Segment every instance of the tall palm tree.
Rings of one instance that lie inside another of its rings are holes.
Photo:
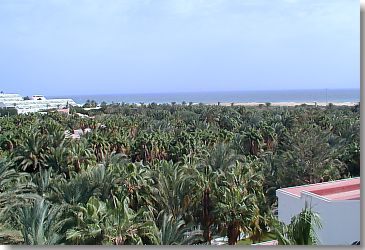
[[[199,217],[202,226],[204,231],[203,234],[204,240],[210,244],[212,237],[212,233],[211,228],[214,222],[214,210],[216,206],[217,194],[216,192],[217,188],[217,180],[221,173],[213,170],[209,165],[199,165],[194,167],[195,173],[195,179],[192,186],[193,193],[195,197],[195,201],[200,204],[198,212],[201,213]]]
[[[264,197],[262,189],[262,183],[263,179],[260,173],[255,173],[253,167],[247,164],[237,163],[231,170],[226,172],[220,176],[217,191],[218,201],[215,213],[221,223],[225,224],[227,229],[228,243],[232,245],[236,244],[239,236],[242,231],[246,234],[250,234],[252,239],[260,238],[262,230],[260,222],[262,218],[260,208],[260,199],[264,201]]]
[[[217,205],[217,209],[216,212],[221,221],[225,221],[226,226],[227,230],[228,242],[229,245],[235,245],[242,230],[247,233],[249,230],[249,225],[252,219],[253,210],[255,205],[253,201],[253,195],[248,195],[242,194],[241,190],[234,189],[230,190],[226,188],[221,191],[222,195],[221,199]]]

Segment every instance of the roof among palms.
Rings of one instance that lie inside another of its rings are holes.
[[[360,177],[352,178],[339,180],[335,181],[325,182],[307,185],[291,187],[280,189],[281,191],[300,197],[303,191],[311,193],[325,198],[329,200],[360,200]]]

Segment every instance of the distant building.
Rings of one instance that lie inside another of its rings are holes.
[[[71,132],[67,130],[64,132],[65,136],[65,138],[80,139],[81,136],[86,134],[92,132],[91,128],[86,128],[84,129],[79,129],[73,130],[73,133],[71,133]]]
[[[34,100],[46,100],[46,98],[42,95],[34,95],[29,99]]]
[[[0,108],[15,108],[19,114],[27,113],[36,112],[52,109],[56,109],[58,110],[67,108],[70,105],[75,106],[79,106],[71,99],[47,99],[41,95],[35,95],[30,98],[30,100],[25,100],[18,94],[8,94],[0,93]]]
[[[318,212],[320,216],[323,229],[317,231],[321,245],[350,245],[356,241],[360,241],[360,177],[353,178],[321,183],[279,189],[275,192],[278,198],[278,219],[287,224],[289,224],[293,216],[299,214],[304,207],[306,202],[315,212]]]

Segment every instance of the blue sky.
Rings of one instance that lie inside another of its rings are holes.
[[[348,0],[72,0],[0,0],[0,90],[28,95],[38,93],[47,95],[170,92],[289,89],[338,88],[360,88],[360,1]]]

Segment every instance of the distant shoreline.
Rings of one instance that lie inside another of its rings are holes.
[[[267,103],[269,103],[268,107],[269,106],[274,107],[292,107],[305,105],[308,106],[313,106],[323,107],[327,106],[331,104],[335,106],[347,106],[349,107],[357,105],[360,102],[306,102],[217,102],[203,103],[204,102],[199,103],[195,102],[191,104],[194,105],[200,105],[198,104],[217,106],[223,106],[227,107],[232,106],[247,106],[251,107],[262,106],[267,106]],[[143,104],[141,103],[137,103],[134,102],[130,103],[126,103],[124,104],[140,106]],[[155,103],[158,105],[162,105],[167,104],[171,105],[171,103]],[[144,105],[148,105],[152,103],[143,103]],[[176,105],[181,105],[181,103],[176,103]],[[111,103],[107,104],[111,106]],[[85,105],[83,104],[77,104],[80,105]],[[189,105],[188,103],[184,105]]]
[[[321,90],[311,90],[295,91],[291,90],[285,91],[262,91],[222,92],[190,93],[164,93],[158,94],[154,93],[148,94],[134,94],[96,95],[71,95],[66,98],[72,98],[76,103],[83,104],[88,100],[93,100],[100,104],[102,102],[106,102],[107,104],[116,103],[142,103],[146,104],[153,103],[159,104],[174,103],[178,104],[184,102],[198,104],[196,103],[212,104],[223,103],[248,106],[263,104],[269,102],[274,106],[284,106],[299,105],[306,103],[313,106],[316,101],[318,105],[323,106],[327,103],[332,103],[336,105],[352,105],[360,101],[360,91],[355,89],[329,89],[327,93]],[[64,98],[67,96],[50,96],[50,98]]]
[[[314,105],[321,106],[326,106],[330,103],[331,103],[336,106],[354,106],[358,104],[358,102],[310,102],[266,102],[271,104],[269,105],[272,106],[287,106],[291,107],[303,105],[304,104],[310,106],[316,106]],[[221,106],[232,106],[232,103],[233,103],[233,106],[253,106],[266,105],[266,103],[262,102],[236,102],[238,103],[233,102],[230,103],[224,102],[225,103],[220,103]]]
[[[200,102],[202,103],[192,103],[192,105],[199,105],[199,104],[215,106],[223,106],[227,107],[232,106],[248,106],[252,107],[263,106],[267,106],[267,103],[269,103],[270,108],[271,107],[292,107],[305,105],[308,106],[313,106],[323,107],[327,106],[331,104],[335,106],[347,106],[349,107],[357,105],[360,102],[327,102],[329,103],[323,102],[219,102],[210,103],[206,103]],[[132,105],[140,106],[143,104],[139,103],[127,103],[125,104]],[[158,105],[168,104],[171,105],[171,103],[155,103]],[[143,103],[144,105],[148,105],[152,103]],[[176,105],[181,105],[181,103],[176,103]],[[190,104],[186,104],[184,105],[188,105]]]

